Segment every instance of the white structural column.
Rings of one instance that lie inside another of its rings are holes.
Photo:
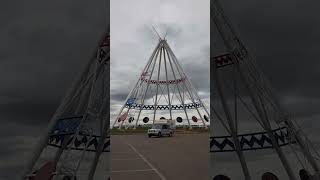
[[[160,52],[160,56],[158,70],[157,78],[156,93],[154,105],[154,109],[153,120],[153,124],[154,124],[156,116],[157,104],[158,106],[157,102],[158,104],[157,100],[158,102],[158,94],[159,86],[160,82],[159,84],[160,72],[161,68],[162,54],[163,48],[163,44],[161,41]]]
[[[210,113],[209,112],[206,106],[201,99],[198,94],[196,89],[195,88],[192,84],[189,78],[187,77],[189,76],[185,76],[186,79],[188,84],[189,84],[189,88],[190,86],[192,90],[191,91],[195,92],[195,94],[198,100],[202,105],[208,116],[209,116]],[[183,69],[179,61],[178,60],[175,62],[179,65],[178,66],[181,70],[183,73]],[[178,59],[176,57],[174,53],[173,56],[176,58],[174,59]],[[171,51],[172,51],[170,47],[168,46]]]
[[[316,174],[319,174],[319,168],[317,163],[312,155],[310,151],[311,150],[306,147],[308,146],[305,141],[305,140],[302,139],[301,130],[297,129],[291,120],[286,120],[286,122],[289,128],[291,129],[294,136],[302,151],[305,155],[307,159],[312,167]]]
[[[155,59],[152,69],[150,76],[150,78],[148,80],[146,89],[143,95],[140,109],[138,115],[135,126],[134,127],[135,129],[138,123],[139,117],[140,119],[141,112],[143,108],[143,106],[146,96],[148,90],[151,82],[148,82],[151,80],[155,67],[157,61],[156,60],[159,54],[159,49],[160,43],[157,49],[156,56],[155,54]]]
[[[119,113],[118,113],[117,117],[113,123],[112,128],[114,127],[119,117],[120,117],[123,110],[126,106],[126,104],[128,100],[131,96],[133,92],[137,87],[140,81],[141,81],[142,84],[141,76],[144,74],[142,73],[144,73],[149,69],[150,65],[152,62],[152,60],[157,50],[159,45],[157,45],[152,53],[152,54],[146,66],[145,66],[138,79],[134,86],[133,90],[132,88],[126,99],[124,104],[121,108]]]
[[[71,142],[71,146],[67,148],[67,140],[66,143],[60,149],[63,151],[67,150],[66,157],[67,158],[71,149],[72,143],[73,145],[76,139],[76,138],[82,130],[82,125],[86,120],[88,116],[88,114],[90,114],[94,117],[96,121],[100,123],[102,121],[98,118],[101,116],[101,110],[105,107],[100,107],[100,112],[97,113],[99,114],[90,113],[90,106],[95,104],[97,100],[93,97],[96,95],[96,84],[99,79],[99,78],[103,78],[103,77],[106,73],[109,77],[109,71],[105,73],[104,72],[106,60],[105,59],[100,62],[99,61],[99,50],[96,56],[95,66],[93,67],[92,68],[93,74],[93,78],[90,78],[91,84],[89,84],[89,94],[86,93],[88,92],[81,92],[87,94],[87,96],[81,96],[80,99],[79,104],[83,105],[87,105],[86,106],[85,108],[79,107],[77,109],[75,113],[75,114],[79,114],[80,112],[84,110],[85,112],[75,133],[72,137]],[[56,156],[57,159],[60,159],[60,157],[57,157],[62,155],[62,153],[58,152]],[[66,163],[66,161],[70,161],[70,159],[63,159],[62,165]],[[100,100],[104,101],[102,102],[108,101],[104,98]],[[107,105],[104,102],[103,105]],[[102,126],[102,123],[98,125]]]
[[[83,114],[92,96],[92,89],[94,89],[94,84],[97,77],[96,76],[96,72],[98,68],[96,59],[94,59],[96,63],[94,63],[90,64],[88,68],[92,70],[94,65],[96,65],[95,70],[91,71],[87,71],[84,73],[88,76],[82,79],[83,82],[77,90],[74,95],[69,101],[66,106],[76,106],[77,104],[74,115],[83,115],[80,122],[79,127],[80,127],[83,122],[84,122],[86,117],[86,113]],[[69,141],[71,140],[73,142],[78,134],[79,133],[75,133],[75,135],[71,137],[73,139],[70,139],[70,136],[65,136],[64,140],[63,140],[60,149],[59,147],[57,151],[55,154],[54,160],[55,162],[59,162],[61,156],[65,150],[68,150],[67,146]],[[76,101],[78,103],[74,103],[77,97],[78,98],[80,99]],[[94,56],[97,57],[97,56],[98,55]],[[76,131],[79,132],[79,130]]]
[[[142,74],[146,73],[148,72],[150,67],[152,63],[152,61],[160,45],[158,44],[156,48],[154,50],[152,54],[146,67],[141,74],[142,75],[139,78],[141,79],[143,75]],[[137,98],[137,96],[138,96],[140,92],[139,91],[141,90],[141,86],[143,86],[144,82],[144,80],[141,80],[138,86],[135,87],[136,89],[135,95],[132,97]],[[137,118],[134,128],[136,128],[136,127],[138,123],[139,118]],[[150,76],[151,78],[151,75]]]
[[[121,129],[125,120],[122,120],[120,123],[119,127],[117,128],[120,129]],[[129,115],[130,107],[128,107],[126,111],[126,114]]]
[[[282,163],[287,173],[290,180],[296,180],[296,178],[291,167],[290,166],[288,161],[286,157],[279,146],[276,140],[272,131],[271,126],[264,108],[263,100],[255,91],[249,84],[248,80],[248,76],[246,77],[239,66],[239,64],[234,64],[237,65],[240,76],[248,91],[252,102],[256,109],[261,120],[263,124],[263,128],[267,131],[267,133],[272,143],[273,147],[276,151],[278,155],[278,156]]]
[[[124,104],[121,108],[116,118],[113,123],[112,128],[113,128],[121,115],[121,114],[126,106],[126,103],[130,97],[132,93],[135,89],[134,87],[130,92],[126,99]],[[136,83],[135,87],[137,85],[140,80],[140,78]]]
[[[188,115],[186,111],[186,107],[185,104],[184,99],[181,94],[180,89],[177,83],[176,85],[177,89],[180,97],[181,98],[181,102],[184,108],[184,110],[187,120],[190,130],[192,128],[190,122]],[[170,56],[168,51],[166,51],[169,62],[174,78],[175,81],[177,82],[177,80],[174,69],[173,68],[173,67]]]
[[[166,76],[166,82],[167,92],[168,98],[169,108],[170,120],[174,120],[172,118],[172,108],[170,96],[169,84],[168,79],[168,72],[167,68],[166,55],[164,51],[163,55],[164,59],[165,72]]]
[[[277,153],[283,165],[286,170],[288,175],[291,180],[295,180],[295,177],[290,166],[289,165],[287,160],[282,151],[276,142],[273,134],[271,130],[270,124],[265,113],[264,113],[260,103],[259,102],[263,103],[263,101],[258,100],[259,95],[257,95],[255,91],[250,84],[253,83],[259,83],[257,82],[248,82],[249,74],[253,75],[252,71],[248,69],[248,72],[244,72],[240,67],[239,62],[240,60],[247,63],[243,65],[248,65],[251,61],[248,55],[242,52],[248,52],[237,36],[231,25],[229,21],[224,14],[218,0],[212,0],[211,3],[211,7],[212,17],[217,28],[223,40],[227,50],[231,54],[233,59],[235,63],[234,65],[238,67],[238,70],[240,74],[240,77],[245,85],[249,93],[251,100],[255,107],[259,115],[261,120],[263,121],[263,125],[268,134]],[[241,56],[242,54],[241,60],[237,55],[239,52]],[[256,78],[255,76],[251,78]]]
[[[102,111],[103,113],[105,107],[109,108],[109,97],[107,97],[104,102],[98,117],[97,118],[102,121],[105,121],[105,123],[101,124],[102,127],[103,125],[103,130],[100,135],[100,140],[99,138],[98,146],[95,153],[94,159],[91,165],[88,177],[88,180],[92,180],[94,177],[95,172],[99,159],[104,147],[105,141],[108,135],[108,131],[110,123],[106,122],[108,121],[110,121],[110,116],[108,112],[106,117],[103,117],[102,115]],[[109,66],[108,69],[110,68]]]
[[[221,84],[219,76],[214,62],[213,72],[214,70],[214,78],[216,86],[223,108],[230,130],[231,135],[234,142],[236,152],[240,161],[243,173],[246,180],[251,180],[251,178],[247,164],[244,156],[242,150],[238,137],[238,133],[236,128],[232,119],[232,116],[228,106],[226,102],[225,94],[221,88]]]
[[[130,92],[129,96],[127,97],[126,102],[130,98],[135,99],[135,101],[140,103],[135,105],[134,113],[135,121],[134,130],[137,126],[140,118],[144,113],[144,110],[152,111],[147,117],[151,119],[153,125],[156,121],[157,113],[169,110],[170,118],[168,119],[173,120],[173,110],[183,110],[186,118],[182,117],[187,121],[189,128],[192,128],[191,123],[189,118],[190,114],[188,111],[197,111],[200,117],[199,124],[201,119],[204,126],[206,126],[204,118],[201,113],[206,114],[205,113],[209,114],[205,108],[205,106],[201,104],[206,112],[201,112],[200,110],[199,103],[202,103],[200,98],[198,102],[198,97],[194,87],[191,86],[190,82],[184,73],[182,67],[179,66],[178,61],[166,41],[166,39],[159,38],[158,45],[149,61],[148,70],[148,78],[140,77],[141,80],[134,86],[134,90]],[[121,116],[126,106],[124,105],[121,109],[117,117],[117,119]],[[192,108],[187,103],[192,100]],[[149,99],[153,100],[150,105]],[[123,122],[120,122],[120,129]],[[113,128],[114,127],[117,122],[114,122]],[[179,103],[175,104],[176,99]],[[166,100],[164,104],[162,104],[164,100]]]
[[[50,121],[47,128],[43,134],[40,138],[31,156],[28,157],[31,159],[28,159],[25,167],[21,175],[21,180],[25,180],[25,178],[32,170],[40,156],[44,148],[47,146],[48,140],[50,133],[56,124],[59,118],[66,106],[70,99],[78,89],[78,88],[85,77],[88,73],[90,69],[92,63],[94,62],[95,58],[94,58],[89,61],[84,70],[76,81],[74,81],[72,85],[63,99]],[[95,52],[94,55],[96,54]]]
[[[196,104],[196,102],[194,99],[193,94],[187,83],[185,82],[187,79],[186,75],[185,75],[183,71],[182,73],[178,64],[177,65],[177,60],[170,47],[166,44],[166,48],[168,48],[169,54],[170,52],[173,58],[173,61],[174,63],[177,67],[178,72],[181,78],[182,76],[183,80],[184,81],[182,81],[187,90],[188,93],[191,99],[192,103],[194,103],[195,105],[196,111],[197,111],[200,118],[205,128],[206,126],[206,125],[202,116]]]
[[[82,91],[79,88],[77,94],[79,94],[80,101],[79,99],[77,107],[75,111],[75,115],[81,115],[81,111],[83,111],[83,106],[89,101],[87,97],[92,97],[88,94],[91,94],[92,86],[93,82],[92,78],[87,78],[86,82],[88,82],[89,83],[84,83],[88,85],[89,86],[83,86]],[[61,144],[61,147],[56,150],[54,161],[57,162],[59,161],[61,156],[63,152],[67,147],[68,143],[70,140],[70,136],[65,136]],[[80,125],[81,125],[84,119],[85,115],[83,115],[82,120],[81,118]],[[76,137],[74,136],[71,138],[73,139]],[[73,99],[72,97],[71,102]],[[93,77],[95,76],[90,76]],[[78,97],[77,95],[76,97]]]

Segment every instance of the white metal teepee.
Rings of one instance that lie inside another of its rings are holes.
[[[218,0],[211,0],[211,15],[212,25],[211,29],[216,28],[227,53],[211,58],[211,101],[210,105],[211,115],[211,138],[210,142],[211,162],[211,180],[227,179],[230,174],[237,172],[237,166],[242,171],[243,177],[236,175],[235,179],[255,180],[256,179],[267,179],[279,179],[275,176],[282,175],[280,179],[299,180],[308,179],[319,180],[319,165],[317,159],[319,159],[319,155],[302,130],[294,120],[287,115],[276,98],[269,83],[258,68],[256,63],[238,37],[224,13],[222,8]],[[257,163],[260,159],[267,159],[274,158],[267,163]],[[224,160],[219,163],[217,161],[220,157]],[[212,48],[211,53],[216,51]],[[218,170],[217,169],[221,170],[220,175]],[[211,42],[217,41],[212,39]],[[256,154],[255,158],[252,157]]]
[[[110,75],[109,70],[109,43],[110,39],[108,30],[104,35],[93,57],[86,66],[84,70],[77,80],[73,84],[53,116],[45,133],[41,136],[39,141],[28,161],[21,179],[43,180],[52,179],[56,180],[93,179],[109,179],[110,172],[109,165],[110,140],[109,131],[110,123],[109,116],[109,79]],[[98,177],[94,174],[98,170],[103,169],[102,175]],[[103,157],[105,161],[98,161]]]
[[[159,36],[159,41],[133,88],[127,97],[112,127],[117,127],[121,128],[122,126],[135,128],[141,124],[152,124],[161,119],[171,120],[179,124],[186,125],[190,128],[193,126],[206,127],[209,125],[209,113],[205,105],[200,98],[196,90],[188,77],[184,72],[181,66],[169,45],[166,39]]]

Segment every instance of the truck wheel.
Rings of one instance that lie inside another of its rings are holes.
[[[149,138],[151,138],[151,135],[148,135]]]

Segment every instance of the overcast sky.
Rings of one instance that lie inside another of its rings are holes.
[[[304,131],[315,144],[319,152],[319,116],[320,101],[319,90],[320,64],[318,59],[320,46],[320,24],[318,20],[320,15],[318,10],[320,3],[312,1],[301,1],[297,0],[291,1],[286,0],[280,1],[262,1],[246,0],[241,2],[230,0],[223,0],[222,4],[237,33],[252,55],[256,60],[260,68],[270,81],[281,103],[291,116],[301,124]],[[269,152],[249,151],[245,153],[246,157],[249,161],[248,166],[253,174],[253,179],[257,179],[261,177],[262,173],[269,171],[278,175],[282,179],[287,179],[287,176],[277,157],[274,152]],[[212,160],[214,172],[217,173],[222,172],[232,177],[232,179],[238,179],[242,174],[239,164],[235,154],[221,154],[217,153]],[[296,175],[301,167],[294,156],[289,155],[287,148],[285,151]],[[214,56],[221,54],[220,48],[215,49],[221,44],[213,38],[211,53]],[[213,25],[211,36],[217,36],[217,31]],[[231,173],[229,169],[233,169]]]
[[[153,25],[162,37],[167,33],[166,39],[189,77],[194,85],[200,92],[202,98],[208,103],[209,101],[209,68],[210,46],[210,21],[209,0],[203,0],[196,1],[192,0],[140,0],[136,1],[128,0],[112,0],[111,4],[111,60],[111,119],[114,120],[131,89],[138,79],[151,54],[158,42],[158,36],[153,30]]]
[[[102,35],[106,30],[109,19],[107,16],[109,9],[105,0],[98,0],[94,3],[84,0],[76,0],[66,1],[62,0],[52,1],[33,0],[29,1],[18,0],[16,1],[2,1],[0,7],[0,85],[0,119],[1,123],[0,130],[0,179],[14,179],[15,172],[20,172],[22,167],[25,163],[26,157],[29,156],[38,136],[42,134],[50,119],[71,82],[80,71],[92,55]]]
[[[42,1],[38,0],[28,1],[17,0],[1,2],[0,11],[0,110],[0,133],[1,137],[0,162],[0,179],[13,179],[8,176],[19,171],[38,137],[42,132],[59,103],[71,81],[89,59],[106,27],[108,9],[105,0],[93,1],[76,0],[64,1]],[[319,123],[320,91],[319,81],[320,73],[319,55],[320,39],[319,2],[308,0],[274,0],[268,1],[244,0],[240,1],[224,0],[223,4],[227,13],[243,41],[256,58],[261,68],[269,78],[286,108],[302,123],[302,127],[310,134],[312,139],[317,140]],[[123,29],[119,28],[114,36],[119,39],[118,43],[111,37],[112,46],[123,46],[126,51],[119,47],[114,54],[118,54],[117,59],[112,60],[112,67],[117,73],[111,75],[112,80],[117,76],[135,79],[156,44],[155,35],[147,29],[152,25],[161,26],[161,22],[167,22],[169,14],[165,12],[158,16],[159,1],[155,1],[149,9],[150,0],[146,1],[140,7],[132,8],[132,4],[123,4],[119,21],[110,23],[126,25]],[[209,84],[205,85],[197,74],[204,74],[206,68],[193,63],[191,68],[190,64],[194,57],[201,59],[208,54],[208,44],[206,31],[199,27],[204,27],[208,24],[188,24],[188,22],[207,22],[206,16],[202,19],[202,8],[209,9],[198,4],[179,3],[178,7],[170,5],[169,1],[163,1],[163,9],[176,14],[173,22],[166,23],[173,34],[167,37],[169,42],[187,72],[191,77],[194,84],[200,91],[208,90]],[[122,82],[125,87],[120,89],[118,93],[113,92],[116,87],[112,81],[112,96],[113,102],[122,102],[131,84]],[[126,61],[126,66],[121,72],[121,64]],[[187,14],[178,9],[190,9]],[[198,38],[192,37],[194,33],[199,34]],[[203,45],[191,44],[202,41]],[[194,51],[188,52],[193,45]],[[127,71],[132,71],[133,78]],[[201,13],[195,15],[196,10]],[[154,16],[148,15],[151,11]],[[147,26],[141,24],[145,21]],[[124,15],[128,11],[132,13]],[[164,28],[160,28],[162,33]]]

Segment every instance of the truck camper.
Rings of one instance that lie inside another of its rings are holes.
[[[175,121],[171,120],[163,119],[165,118],[160,118],[160,120],[156,120],[150,129],[148,129],[148,137],[157,136],[157,137],[168,136],[170,137],[174,135],[175,131]]]

